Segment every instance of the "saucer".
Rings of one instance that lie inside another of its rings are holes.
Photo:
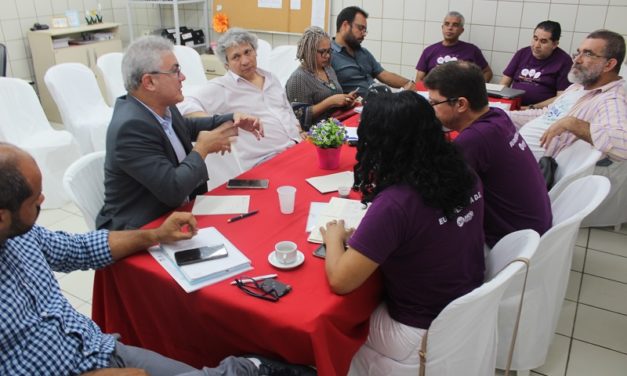
[[[268,256],[268,260],[270,264],[277,268],[282,269],[290,269],[295,268],[299,266],[304,262],[305,258],[304,254],[301,251],[297,250],[297,256],[295,261],[289,264],[284,264],[279,261],[276,257],[274,251],[270,252]]]

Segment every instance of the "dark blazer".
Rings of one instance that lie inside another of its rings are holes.
[[[164,130],[155,117],[144,105],[131,95],[117,98],[111,122],[107,130],[105,168],[105,194],[104,205],[96,219],[96,228],[103,229],[117,230],[138,228],[180,206],[186,198],[193,199],[196,195],[205,193],[207,189],[208,172],[204,161],[197,152],[192,152],[192,144],[201,130],[210,130],[233,118],[233,114],[203,118],[184,118],[175,106],[170,107],[173,128],[188,155],[180,164],[175,152]]]

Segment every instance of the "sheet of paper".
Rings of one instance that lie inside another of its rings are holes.
[[[318,26],[324,29],[325,25],[326,4],[324,0],[312,0],[311,19],[311,26]]]
[[[258,7],[261,8],[274,8],[281,9],[282,7],[282,0],[258,0]]]
[[[209,215],[236,214],[247,213],[249,209],[250,195],[210,196],[204,195],[202,196],[197,196],[192,210],[192,214],[197,215]]]
[[[348,140],[358,140],[357,129],[357,127],[346,127],[347,134]],[[352,186],[352,183],[351,184]]]
[[[325,226],[329,221],[344,219],[346,228],[357,228],[368,208],[359,201],[355,200],[332,197],[325,209],[318,215],[316,224],[312,229],[311,233],[308,239],[309,242],[318,243],[323,243],[322,236],[319,230],[320,227]]]
[[[505,86],[500,84],[486,83],[486,88],[487,90],[498,91],[502,91]]]
[[[346,171],[338,173],[308,178],[305,180],[321,193],[327,193],[337,191],[339,186],[345,186],[352,187],[354,183],[354,175],[352,171]]]
[[[320,213],[324,211],[328,203],[324,202],[310,202],[310,208],[306,226],[306,232],[311,232],[317,222],[317,219]]]
[[[509,111],[511,107],[511,103],[497,102],[489,102],[489,106],[492,107],[500,108],[507,111],[508,109]]]
[[[290,0],[290,9],[293,10],[300,10],[301,8],[301,0]]]

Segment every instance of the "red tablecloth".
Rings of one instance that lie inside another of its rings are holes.
[[[326,279],[323,260],[312,256],[312,251],[318,246],[307,242],[305,229],[311,201],[327,202],[335,193],[321,195],[303,179],[335,172],[318,169],[316,151],[311,144],[302,143],[241,176],[245,178],[270,178],[270,188],[265,190],[227,190],[223,185],[212,191],[211,195],[247,194],[251,195],[250,210],[259,209],[259,214],[231,223],[225,222],[231,215],[197,217],[200,227],[214,226],[250,258],[255,268],[245,275],[278,274],[280,280],[293,286],[293,291],[275,303],[248,296],[226,280],[187,295],[148,253],[140,252],[96,273],[92,316],[105,332],[120,333],[125,343],[147,348],[198,367],[215,365],[225,356],[251,353],[280,358],[294,363],[315,364],[320,375],[345,375],[352,357],[367,337],[369,317],[381,299],[380,275],[376,274],[357,290],[345,296],[337,296],[331,292]],[[305,263],[294,270],[279,270],[268,264],[267,257],[275,243],[281,240],[294,240],[305,255]],[[280,213],[276,188],[282,185],[297,186],[295,213],[287,216]],[[355,149],[344,146],[339,171],[353,169]],[[358,195],[351,191],[351,197],[357,199]],[[183,208],[190,211],[191,204]]]

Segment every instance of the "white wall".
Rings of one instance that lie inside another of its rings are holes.
[[[415,65],[424,47],[441,39],[440,25],[447,11],[456,10],[464,14],[466,21],[465,31],[461,38],[476,44],[482,49],[495,74],[493,81],[498,81],[500,75],[515,50],[529,43],[534,25],[543,20],[550,19],[560,22],[563,30],[560,46],[569,53],[575,48],[588,32],[600,28],[607,28],[627,36],[627,0],[540,0],[532,1],[510,0],[331,0],[331,35],[335,33],[335,17],[344,6],[355,5],[362,7],[369,13],[368,26],[369,31],[364,44],[387,69],[411,78],[415,76]],[[122,24],[120,31],[125,46],[128,42],[128,25],[125,0],[0,0],[0,41],[8,46],[8,75],[33,80],[33,69],[26,33],[34,22],[49,24],[52,15],[63,15],[66,9],[75,9],[80,12],[97,8],[97,3],[101,4],[105,21]],[[143,5],[134,7],[134,34],[138,35],[161,26],[167,27],[173,24],[171,6]],[[181,5],[181,26],[198,27],[202,19],[201,4]],[[298,35],[259,33],[260,37],[276,45],[298,43]]]

